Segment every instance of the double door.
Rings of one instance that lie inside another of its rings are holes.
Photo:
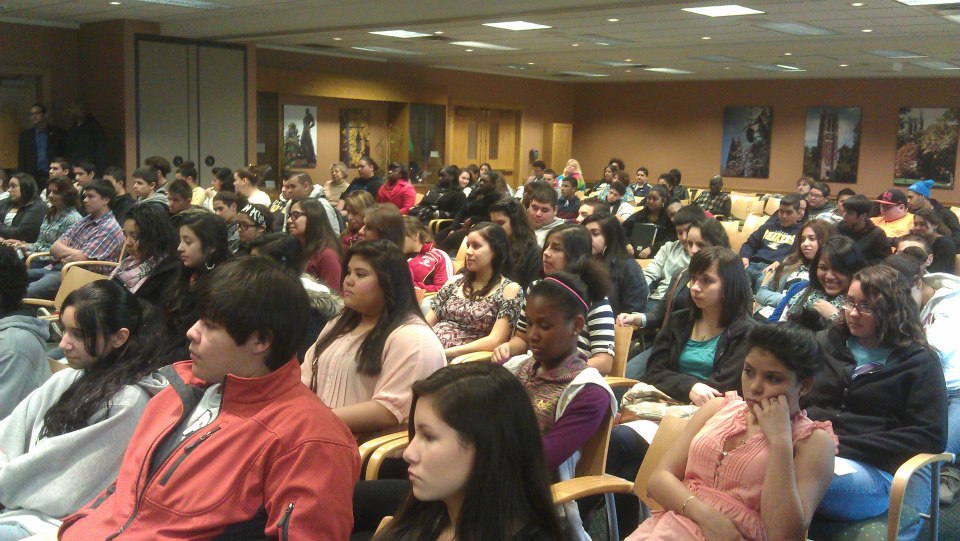
[[[472,163],[478,165],[485,162],[505,176],[507,183],[513,186],[517,185],[517,151],[519,116],[518,111],[459,107],[454,110],[454,129],[452,162],[462,167]]]

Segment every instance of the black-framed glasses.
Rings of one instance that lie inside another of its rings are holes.
[[[846,311],[851,311],[855,308],[859,314],[864,315],[871,315],[874,309],[871,305],[863,303],[854,303],[848,300],[844,300],[841,304],[842,309]]]
[[[257,228],[262,227],[255,224],[251,224],[240,222],[237,223],[239,231],[246,231],[252,228]]]
[[[306,216],[307,215],[303,212],[299,211],[291,211],[288,215],[289,219],[296,220],[302,217]]]

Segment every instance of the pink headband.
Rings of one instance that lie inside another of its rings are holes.
[[[560,285],[567,290],[577,298],[582,304],[589,314],[589,306],[584,300],[577,292],[561,281],[555,278],[551,277],[547,277],[543,280],[548,280]]]

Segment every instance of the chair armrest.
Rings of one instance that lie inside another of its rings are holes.
[[[911,477],[921,468],[930,464],[943,462],[950,463],[954,462],[955,455],[948,453],[931,454],[927,453],[922,453],[914,456],[902,464],[895,473],[890,493],[890,501],[888,515],[887,540],[895,540],[898,536],[903,503],[906,489]],[[938,498],[938,490],[939,476],[932,476],[933,496]],[[939,506],[939,501],[933,504]]]
[[[403,451],[409,443],[408,435],[404,433],[400,437],[380,445],[370,456],[367,467],[365,476],[365,480],[377,480],[380,468],[385,460],[395,456]]]
[[[51,257],[51,253],[49,251],[45,252],[38,252],[32,253],[26,258],[25,263],[26,267],[30,270],[30,265],[34,259],[42,257]]]
[[[636,380],[629,378],[621,377],[605,376],[604,378],[607,384],[612,388],[629,388],[639,382]]]
[[[459,356],[451,360],[449,364],[458,364],[470,362],[487,362],[491,360],[492,355],[492,351],[478,351]]]
[[[361,464],[367,460],[371,456],[373,452],[381,446],[394,440],[407,436],[406,425],[401,426],[403,427],[398,427],[398,431],[368,440],[359,446],[359,451]]]
[[[55,307],[55,302],[51,300],[32,298],[24,298],[22,301],[23,304],[42,307],[48,307],[52,308]]]
[[[85,261],[78,261],[65,264],[62,270],[62,274],[65,274],[70,269],[76,267],[118,267],[120,262],[112,261],[83,260]]]
[[[612,475],[603,474],[598,475],[578,477],[556,483],[551,486],[554,504],[558,505],[587,496],[610,493],[619,493],[624,494],[632,492],[634,483]]]
[[[431,232],[435,234],[439,231],[441,226],[447,223],[455,221],[452,219],[447,218],[445,219],[434,219],[429,221],[428,227]]]

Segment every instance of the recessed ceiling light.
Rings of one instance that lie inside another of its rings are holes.
[[[708,40],[712,39],[711,36],[704,36],[700,38],[703,40]]]
[[[628,58],[623,61],[627,62],[632,62],[632,59]]]
[[[788,52],[783,54],[785,55],[783,56],[792,56],[792,53]]]
[[[513,51],[518,50],[517,48],[499,45],[476,41],[455,41],[450,43],[454,45],[462,46],[471,48],[504,51]]]
[[[759,27],[796,36],[812,36],[833,35],[837,33],[831,30],[803,23],[793,22],[767,22],[758,24]]]
[[[645,71],[649,71],[661,73],[674,74],[690,74],[694,72],[685,70],[670,68],[658,68],[644,68]]]
[[[332,40],[337,41],[342,41],[342,38],[338,37],[334,37],[333,39],[332,37]]]
[[[474,49],[466,49],[465,52],[474,52]]]
[[[441,35],[445,33],[442,31],[435,31],[434,34],[437,35]]]
[[[115,5],[113,6],[121,5],[121,2],[117,1],[112,1],[108,3],[111,5]]]
[[[854,2],[850,4],[853,7],[861,7],[865,4],[862,2]]]
[[[405,39],[409,38],[428,37],[429,34],[418,32],[396,29],[398,30],[371,31],[370,34],[381,35],[385,36]]]
[[[839,67],[848,67],[848,64],[839,64]]]
[[[574,43],[570,45],[573,47],[578,47],[579,45],[578,43]]]
[[[602,74],[589,72],[573,71],[562,71],[558,73],[561,75],[579,76],[584,77],[608,77],[608,74]]]
[[[606,20],[609,22],[619,22],[619,19],[615,18],[610,18]]]
[[[732,69],[729,67],[725,67],[722,69],[727,70]]]
[[[786,70],[799,70],[801,69],[794,66],[787,65],[777,64],[777,66]]]
[[[610,67],[621,68],[642,68],[647,66],[638,63],[618,61],[602,60],[598,60],[596,61],[586,61],[590,63],[598,64]]]
[[[352,49],[364,51],[406,56],[423,55],[424,53],[409,51],[387,47],[371,46],[354,46]]]
[[[719,6],[712,6],[689,8],[682,8],[683,11],[713,17],[736,16],[740,15],[761,14],[765,12],[737,5],[721,5]]]
[[[868,28],[869,29],[862,29],[861,31],[865,33],[869,33],[873,32],[873,30]]]
[[[545,29],[553,28],[550,26],[523,21],[505,21],[507,22],[483,23],[484,26],[494,27],[497,28],[515,31]]]
[[[807,71],[802,69],[791,66],[784,65],[762,64],[749,64],[748,67],[755,69],[767,71],[786,72],[800,72]]]
[[[533,62],[528,62],[527,65],[535,65],[535,63]]]
[[[632,46],[639,45],[638,42],[630,40],[595,34],[584,34],[586,35],[572,36],[584,41],[588,41],[597,45],[611,45]]]
[[[631,73],[633,71],[628,69],[624,71],[627,73]]]

